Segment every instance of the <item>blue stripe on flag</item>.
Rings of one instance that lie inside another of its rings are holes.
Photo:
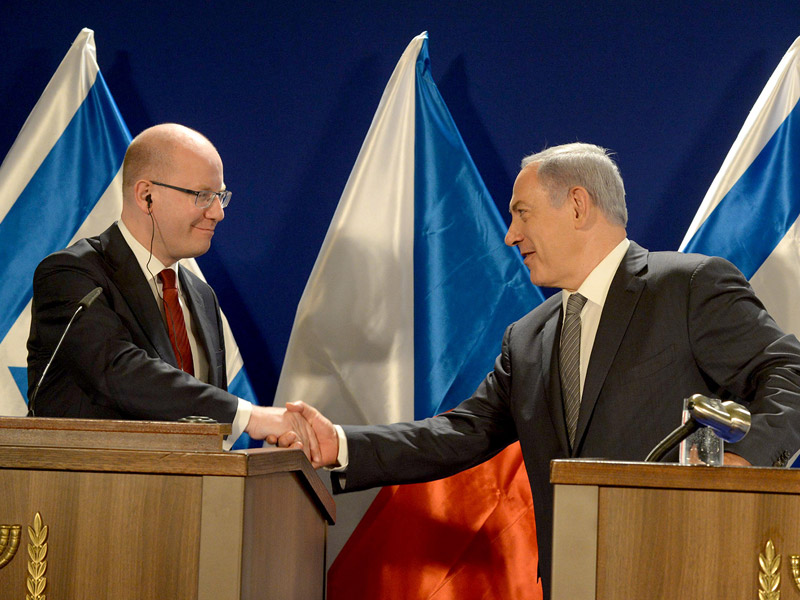
[[[721,256],[735,264],[748,279],[752,277],[783,238],[800,214],[800,116],[800,102],[789,114],[766,145],[689,241],[684,251]]]
[[[248,401],[258,404],[255,394],[244,367],[243,365],[228,385],[228,390],[231,394]]]
[[[248,377],[244,366],[242,366],[238,372],[228,384],[228,391],[232,394],[238,397],[258,405],[256,396]],[[232,450],[245,449],[253,447],[261,447],[264,443],[260,441],[253,441],[247,433],[242,433],[233,445]]]
[[[503,328],[542,301],[541,292],[531,284],[528,272],[517,251],[504,246],[505,225],[471,158],[430,73],[427,39],[419,52],[416,68],[414,292],[415,418],[424,418],[450,409],[471,394],[492,366],[492,359],[498,354]]]
[[[98,72],[94,85],[61,136],[0,224],[0,306],[4,307],[0,317],[0,340],[4,339],[10,328],[32,297],[32,274],[39,262],[47,255],[66,246],[99,200],[118,171],[131,138],[101,74]]]

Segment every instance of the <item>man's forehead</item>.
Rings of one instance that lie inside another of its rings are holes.
[[[174,162],[176,169],[187,168],[211,168],[222,171],[222,163],[221,159],[216,151],[213,147],[189,146],[179,146],[174,149]]]
[[[529,195],[531,194],[522,195],[514,194],[509,203],[509,211],[513,213],[522,209],[533,209],[536,205],[536,200]]]
[[[517,208],[521,205],[529,206],[531,194],[538,185],[538,178],[536,174],[537,168],[537,164],[531,164],[522,169],[518,175],[513,187],[512,196],[509,205],[509,211],[513,212]]]
[[[172,179],[172,183],[191,189],[216,191],[224,189],[223,166],[216,152],[205,152],[195,148],[182,147],[177,149],[170,166],[168,177]]]

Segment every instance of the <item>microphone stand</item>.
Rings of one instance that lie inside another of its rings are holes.
[[[82,310],[87,309],[103,291],[103,287],[96,287],[81,300],[78,307],[72,316],[60,338],[44,369],[40,378],[31,396],[27,417],[35,417],[35,400],[42,383],[72,324]]]
[[[645,462],[658,462],[673,448],[700,428],[700,424],[691,417],[687,422],[683,424],[674,430],[655,447],[651,451],[645,459]]]
[[[749,411],[743,406],[732,401],[721,402],[719,399],[709,398],[699,394],[695,394],[686,399],[689,418],[686,422],[672,432],[654,448],[645,459],[645,462],[658,462],[674,447],[702,426],[710,427],[719,437],[728,442],[739,442],[748,432],[751,425],[751,416]]]

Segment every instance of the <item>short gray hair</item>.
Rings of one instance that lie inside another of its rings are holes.
[[[522,158],[521,169],[533,164],[538,164],[537,175],[540,182],[549,192],[551,203],[556,207],[562,205],[569,189],[574,186],[584,187],[589,193],[598,207],[610,222],[624,227],[627,223],[627,212],[624,185],[616,163],[610,157],[610,151],[597,145],[582,143],[573,143],[552,147]]]

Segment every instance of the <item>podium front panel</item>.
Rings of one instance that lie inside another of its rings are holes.
[[[325,597],[325,546],[328,524],[335,521],[335,503],[301,451],[271,448],[229,452],[209,448],[221,445],[222,426],[169,423],[86,422],[67,419],[0,419],[0,599],[45,598],[139,600],[246,600],[268,597],[297,600]],[[51,439],[62,445],[36,446]]]
[[[551,479],[555,486],[552,600],[611,600],[637,598],[666,598],[684,600],[707,598],[738,600],[800,597],[800,470],[751,467],[687,467],[671,464],[619,463],[596,461],[565,460],[552,462]]]
[[[0,514],[3,522],[22,525],[22,537],[15,556],[0,572],[0,599],[24,599],[29,575],[31,541],[28,528],[33,528],[37,512],[46,531],[43,578],[47,597],[73,600],[107,598],[138,600],[146,598],[194,599],[197,594],[202,477],[185,476],[49,471],[0,470]]]

